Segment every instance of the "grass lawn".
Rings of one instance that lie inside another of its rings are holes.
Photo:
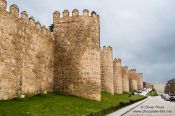
[[[102,101],[100,102],[94,101],[72,96],[58,95],[60,94],[51,93],[49,93],[45,95],[37,95],[33,97],[22,99],[18,99],[7,101],[0,101],[0,116],[60,116],[60,115],[64,116],[71,115],[75,116],[84,115],[88,114],[92,112],[99,111],[102,109],[104,109],[110,107],[114,105],[118,105],[120,101],[121,102],[127,102],[130,100],[135,100],[143,98],[143,96],[136,95],[134,96],[128,97],[128,94],[115,95],[105,94],[107,93],[102,93]]]

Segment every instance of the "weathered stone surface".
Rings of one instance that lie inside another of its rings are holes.
[[[143,74],[141,73],[137,73],[138,79],[138,89],[142,90],[143,88]]]
[[[5,11],[0,16],[0,72],[0,99],[3,100],[11,99],[15,97],[19,97],[23,94],[35,94],[40,93],[46,91],[53,91],[54,61],[54,44],[53,39],[50,33],[43,34],[42,30],[30,24],[29,18],[24,18],[24,14],[21,18],[18,17],[19,11],[16,5],[12,5],[9,13]],[[3,0],[1,0],[0,2],[1,4]]]
[[[129,89],[132,90],[138,90],[138,77],[136,71],[136,69],[130,69],[128,75],[129,73]]]
[[[109,47],[103,46],[103,48],[101,48],[101,52],[100,54],[101,58],[100,62],[101,60],[101,90],[102,92],[106,92],[112,94],[114,94],[114,86],[113,71],[113,58],[112,51],[112,47]]]
[[[123,92],[123,87],[122,83],[123,85],[122,78],[122,70],[121,59],[117,59],[115,58],[113,62],[113,71],[114,85],[114,92],[117,94],[122,94]]]
[[[143,75],[137,74],[135,70],[128,71],[127,67],[121,67],[121,59],[112,59],[112,47],[104,47],[100,50],[100,27],[99,16],[93,11],[90,16],[88,10],[83,10],[83,15],[79,15],[79,10],[73,9],[71,17],[68,10],[64,11],[61,18],[58,11],[54,12],[53,17],[53,32],[50,32],[46,27],[41,25],[38,21],[36,23],[33,17],[28,18],[28,15],[26,11],[22,11],[19,18],[19,10],[17,5],[11,5],[8,13],[6,10],[7,4],[6,0],[0,0],[0,100],[6,100],[18,97],[25,97],[26,94],[30,94],[34,95],[40,93],[46,93],[52,91],[56,91],[59,93],[78,96],[89,99],[101,101],[101,91],[113,94],[115,93],[120,94],[123,92],[128,92],[129,88],[135,90],[143,88]]]
[[[100,100],[101,98],[101,90],[100,67],[100,63],[99,34],[100,30],[99,25],[99,16],[97,16],[95,12],[92,12],[91,16],[85,14],[89,11],[85,10],[84,9],[84,15],[80,17],[77,10],[73,10],[73,16],[69,16],[69,11],[65,10],[63,13],[63,17],[61,19],[59,16],[59,12],[55,12],[53,17],[54,17],[55,26],[54,30],[56,47],[55,56],[55,90],[60,93],[79,96],[90,99],[96,100]]]
[[[128,72],[128,68],[129,67],[125,66],[123,67],[122,68],[122,82],[123,92],[129,92],[129,83]]]

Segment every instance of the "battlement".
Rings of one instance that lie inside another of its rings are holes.
[[[102,49],[100,50],[107,51],[112,51],[113,50],[111,46],[104,46],[100,48]]]
[[[67,9],[62,12],[62,17],[61,14],[59,11],[55,11],[53,14],[53,23],[54,25],[64,22],[69,22],[76,21],[80,20],[78,19],[83,17],[86,18],[93,18],[99,20],[99,15],[97,15],[95,11],[92,11],[90,16],[89,11],[90,10],[84,9],[83,11],[83,15],[80,15],[78,10],[76,9],[73,10],[71,16],[70,13]]]
[[[16,17],[19,17],[19,9],[17,5],[15,4],[14,4],[10,6],[10,14]]]
[[[16,4],[12,4],[10,7],[9,12],[6,11],[7,4],[6,0],[0,0],[0,14],[1,14],[7,17],[13,19],[14,17],[15,21],[16,21],[21,24],[24,25],[22,24],[26,24],[26,28],[32,27],[36,31],[39,33],[41,33],[43,36],[43,34],[52,38],[52,34],[53,36],[52,32],[43,25],[43,27],[39,21],[35,22],[35,20],[32,16],[28,18],[28,15],[26,11],[21,11],[23,12],[19,13],[19,9],[17,5]],[[41,28],[42,27],[44,28]]]
[[[113,62],[116,63],[120,63],[121,65],[122,60],[119,58],[115,58]]]
[[[25,20],[29,20],[28,17],[28,15],[26,11],[22,11],[21,14],[21,18]]]
[[[136,72],[136,69],[129,69],[129,71]]]
[[[123,69],[128,70],[128,66],[123,66]]]

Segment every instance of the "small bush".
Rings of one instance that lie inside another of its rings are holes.
[[[150,96],[158,96],[157,91],[154,89],[147,94]]]

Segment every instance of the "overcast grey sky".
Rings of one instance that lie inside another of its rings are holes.
[[[67,9],[71,12],[74,8],[78,9],[82,13],[82,9],[88,9],[91,11],[96,11],[100,15],[101,25],[101,45],[109,45],[113,47],[114,51],[114,57],[122,58],[123,64],[129,66],[129,68],[136,68],[140,72],[144,72],[144,80],[150,82],[164,82],[174,77],[175,77],[175,0],[8,0],[8,9],[10,4],[17,4],[21,11],[26,10],[30,16],[34,16],[35,19],[48,26],[48,25],[52,24],[52,13],[56,10],[61,12],[65,9]]]

